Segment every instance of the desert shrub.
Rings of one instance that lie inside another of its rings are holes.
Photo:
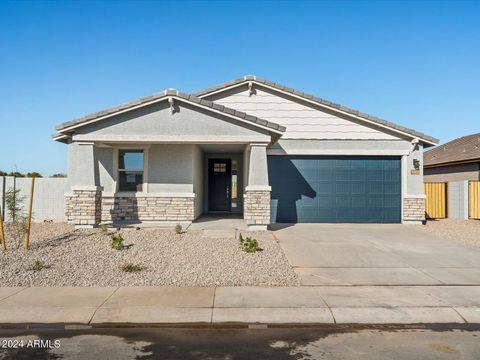
[[[240,233],[239,237],[239,241],[241,249],[246,252],[249,253],[253,253],[259,250],[259,245],[257,240],[253,238],[249,237],[244,238],[242,234]]]
[[[175,231],[177,234],[181,234],[183,233],[183,229],[181,224],[177,224],[175,227]]]
[[[109,233],[108,232],[108,224],[106,223],[101,223],[100,226],[101,232],[105,234]]]
[[[28,219],[24,209],[25,196],[22,196],[19,189],[14,190],[13,188],[9,188],[5,193],[5,201],[6,213],[8,214],[7,219],[10,223],[10,227],[9,228],[14,241],[14,248],[18,248],[26,234],[28,226]]]
[[[111,236],[111,247],[116,250],[123,250],[125,246],[124,245],[124,241],[123,236],[119,233]]]
[[[128,273],[136,273],[142,271],[143,268],[141,266],[134,264],[130,263],[129,263],[122,265],[121,270]]]
[[[42,270],[45,269],[51,268],[51,265],[46,265],[43,261],[37,260],[33,263],[33,264],[29,269],[29,270],[37,272]]]

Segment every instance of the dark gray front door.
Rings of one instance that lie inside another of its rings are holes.
[[[271,199],[271,221],[283,223],[308,222],[357,223],[397,223],[401,221],[401,163],[399,157],[355,157],[285,156],[268,156],[269,181],[272,188]]]
[[[231,193],[230,189],[231,189],[231,159],[209,159],[209,211],[230,211],[231,201],[230,202]]]

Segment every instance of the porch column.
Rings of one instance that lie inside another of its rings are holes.
[[[266,149],[268,144],[264,143],[254,143],[250,145],[249,169],[248,174],[248,183],[245,189],[244,200],[244,218],[250,229],[265,230],[270,222],[270,196],[271,188],[268,181],[268,173]]]
[[[69,179],[71,184],[71,191],[65,195],[66,199],[66,220],[78,227],[93,227],[97,225],[101,222],[101,193],[100,189],[96,184],[96,178],[95,148],[93,143],[77,143],[74,150],[74,167],[73,178]]]

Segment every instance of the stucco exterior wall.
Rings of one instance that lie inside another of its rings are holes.
[[[114,152],[112,148],[103,148],[95,147],[95,162],[96,182],[97,186],[101,186],[104,192],[108,192],[110,193],[115,192],[115,181],[116,175],[114,169]]]
[[[204,209],[204,154],[201,148],[196,144],[193,149],[193,191],[195,195],[194,217],[197,218],[203,213]]]
[[[410,141],[397,139],[393,140],[329,140],[307,139],[302,140],[286,139],[281,138],[278,142],[268,147],[267,152],[268,155],[369,155],[382,156],[387,155],[394,156],[392,155],[400,156],[408,154],[411,149],[411,145]]]
[[[480,180],[480,162],[476,163],[473,163],[454,165],[445,166],[429,168],[424,168],[424,182],[446,182],[451,181],[474,180]]]
[[[406,172],[406,194],[411,195],[424,195],[423,182],[423,146],[419,144],[405,157],[404,165],[405,163],[406,169],[403,171]],[[419,166],[418,175],[414,170],[414,160],[418,160],[420,164]]]
[[[148,192],[169,193],[193,193],[193,189],[194,145],[168,144],[160,145],[152,145],[148,150]]]
[[[111,118],[79,128],[73,137],[73,141],[125,141],[133,143],[137,141],[147,141],[188,142],[193,143],[197,142],[246,141],[271,141],[268,131],[225,116],[203,110],[177,101],[175,113],[172,114],[171,110],[166,101],[118,115]]]
[[[67,174],[70,187],[81,186],[93,186],[98,178],[98,166],[95,165],[95,157],[93,144],[73,142],[68,145],[68,165]]]

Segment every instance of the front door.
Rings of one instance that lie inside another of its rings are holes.
[[[231,200],[230,202],[231,194],[231,159],[209,159],[209,211],[230,211]]]

